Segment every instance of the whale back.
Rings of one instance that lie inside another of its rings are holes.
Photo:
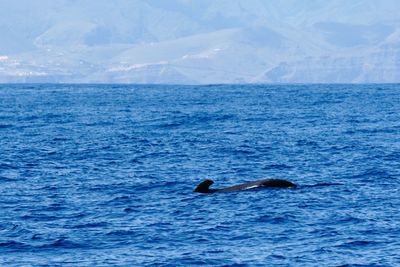
[[[210,187],[214,182],[214,181],[207,179],[202,182],[195,188],[194,192],[204,193],[225,192],[231,192],[247,190],[257,188],[267,187],[274,188],[297,188],[296,184],[293,183],[285,180],[277,179],[269,179],[259,180],[255,181],[228,187],[220,189],[210,189]]]
[[[213,191],[214,190],[210,190],[209,187],[215,182],[213,181],[208,179],[202,182],[195,188],[194,192],[205,193],[209,193]]]
[[[268,180],[264,180],[260,181],[261,186],[264,187],[268,187],[285,188],[295,188],[297,187],[296,184],[293,183],[285,180],[277,179],[266,179]]]

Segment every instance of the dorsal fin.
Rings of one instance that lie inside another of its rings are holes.
[[[208,188],[215,182],[209,179],[202,181],[195,189],[194,192],[207,193],[209,193],[213,191]]]

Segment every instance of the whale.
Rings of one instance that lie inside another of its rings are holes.
[[[197,186],[194,190],[194,192],[203,193],[232,192],[248,190],[258,188],[295,188],[298,186],[291,182],[285,180],[279,179],[266,179],[249,182],[241,184],[220,189],[210,189],[210,187],[215,181],[208,179],[203,181],[199,184]]]

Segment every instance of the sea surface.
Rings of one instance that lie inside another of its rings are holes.
[[[220,85],[198,86],[155,85],[4,85],[0,86],[0,266],[400,266],[400,85]],[[286,179],[300,186],[295,189],[258,189],[232,193],[202,194],[192,192],[196,185],[205,179],[214,179],[213,189],[265,178]]]

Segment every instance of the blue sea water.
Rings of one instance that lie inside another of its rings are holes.
[[[400,266],[400,85],[221,85],[199,86],[142,85],[0,85],[0,266],[295,266]],[[262,189],[231,193],[209,194],[194,193],[193,188],[206,178],[215,180],[215,188],[266,178],[286,179],[300,185],[297,189]],[[338,185],[312,187],[304,186],[334,182]]]

